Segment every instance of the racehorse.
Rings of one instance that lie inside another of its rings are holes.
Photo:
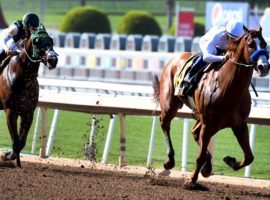
[[[199,152],[196,161],[196,166],[191,178],[187,181],[187,185],[192,186],[196,184],[200,170],[204,177],[210,177],[212,169],[211,159],[212,157],[207,149],[210,139],[220,130],[224,128],[231,128],[236,138],[244,153],[244,159],[238,163],[235,158],[228,156],[223,159],[225,163],[235,170],[238,170],[252,163],[254,157],[251,150],[249,142],[247,121],[251,108],[251,99],[249,90],[254,68],[260,76],[264,76],[268,74],[269,70],[269,62],[268,64],[269,55],[266,49],[267,45],[262,35],[262,30],[260,26],[259,30],[251,30],[245,29],[244,36],[236,40],[229,40],[227,52],[230,56],[223,66],[210,68],[209,72],[204,73],[192,97],[183,96],[183,97],[174,96],[175,87],[174,82],[175,74],[183,67],[185,63],[193,54],[189,52],[182,53],[176,58],[172,58],[164,67],[161,73],[160,81],[156,75],[153,80],[153,84],[155,101],[160,104],[161,111],[160,118],[161,127],[166,138],[168,160],[164,163],[164,167],[167,171],[175,166],[174,151],[170,135],[170,125],[178,110],[185,104],[193,110],[193,114],[196,121],[192,131],[195,140],[199,146]],[[193,97],[193,105],[188,100]]]
[[[2,155],[2,159],[6,161],[9,160],[16,160],[17,167],[21,167],[20,158],[20,151],[24,148],[29,130],[33,121],[34,111],[37,106],[39,94],[39,85],[37,80],[40,63],[42,63],[50,69],[54,69],[56,66],[58,61],[57,54],[53,48],[53,41],[46,31],[42,24],[30,37],[29,39],[25,39],[24,46],[19,54],[13,56],[7,65],[3,70],[0,76],[0,99],[1,101],[0,108],[5,111],[8,129],[12,140],[12,152],[7,152]],[[21,118],[19,129],[18,131],[17,122],[19,117]]]

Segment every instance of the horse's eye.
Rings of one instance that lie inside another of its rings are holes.
[[[35,38],[33,41],[34,46],[35,45],[39,44],[39,38]]]

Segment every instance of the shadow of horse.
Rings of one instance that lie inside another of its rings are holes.
[[[56,52],[53,49],[53,41],[46,31],[42,24],[30,38],[25,40],[23,50],[17,55],[12,57],[7,65],[3,70],[0,76],[0,91],[1,109],[4,109],[6,116],[8,129],[12,140],[12,152],[7,152],[2,155],[3,160],[16,160],[17,166],[21,167],[20,158],[20,152],[25,146],[28,133],[32,123],[35,109],[37,107],[39,94],[39,85],[37,80],[40,63],[42,63],[50,69],[54,69],[56,67],[58,60]],[[17,126],[17,123],[19,116],[21,120],[19,126]]]
[[[196,166],[191,178],[187,183],[191,185],[196,183],[200,171],[205,178],[211,176],[212,167],[211,160],[212,156],[207,149],[211,138],[221,129],[230,127],[236,138],[244,153],[244,159],[239,162],[234,158],[228,156],[223,159],[225,163],[235,170],[238,170],[252,163],[254,158],[249,142],[247,121],[251,108],[251,99],[249,91],[249,87],[253,73],[254,68],[260,76],[264,76],[268,74],[269,70],[269,62],[268,64],[269,55],[266,49],[266,43],[262,35],[262,28],[258,30],[245,30],[245,35],[237,40],[229,40],[227,51],[231,56],[221,68],[213,68],[208,72],[203,75],[192,97],[180,97],[174,96],[174,79],[175,75],[182,67],[188,59],[193,53],[186,52],[179,55],[179,57],[171,59],[163,68],[159,81],[156,75],[153,80],[154,96],[157,103],[160,103],[161,110],[160,119],[161,127],[166,138],[168,160],[164,164],[164,168],[168,170],[173,168],[175,164],[174,155],[174,151],[170,135],[170,125],[178,110],[185,104],[194,111],[193,113],[197,121],[192,131],[195,140],[199,146],[199,152],[196,161]],[[190,103],[189,98],[193,98],[194,104]]]

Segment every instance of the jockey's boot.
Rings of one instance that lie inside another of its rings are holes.
[[[0,53],[0,73],[1,75],[4,69],[8,63],[10,59],[6,59],[7,57],[7,55],[5,51],[3,50],[1,50]]]
[[[0,50],[0,64],[1,64],[3,60],[7,57],[7,55],[4,49]]]
[[[188,96],[192,96],[192,95],[196,88],[197,84],[197,77],[196,75],[194,76],[189,80],[188,84],[184,84],[186,85],[183,87],[183,95]]]
[[[199,57],[188,72],[185,77],[179,88],[175,88],[175,95],[178,96],[185,96],[187,95],[187,91],[191,91],[195,84],[197,79],[197,72],[198,74],[201,70],[202,72],[202,65],[204,65],[204,60],[203,62],[202,57]]]

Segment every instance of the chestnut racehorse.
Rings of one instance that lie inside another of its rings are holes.
[[[187,96],[180,97],[174,96],[175,87],[174,82],[175,75],[181,68],[192,54],[187,52],[179,55],[179,57],[171,59],[163,68],[159,81],[157,76],[155,76],[153,82],[155,101],[160,104],[161,111],[160,118],[161,127],[164,133],[167,145],[167,150],[168,159],[164,164],[164,168],[168,170],[173,168],[175,164],[174,155],[174,151],[170,135],[170,125],[178,110],[185,104],[193,110],[193,113],[197,121],[192,131],[195,140],[199,146],[199,152],[196,161],[196,166],[191,178],[188,182],[188,185],[195,185],[200,171],[204,177],[210,176],[212,168],[211,159],[211,155],[207,149],[210,139],[220,130],[226,128],[231,128],[236,138],[244,153],[244,159],[239,162],[234,158],[228,156],[223,159],[225,163],[235,170],[238,170],[252,163],[254,157],[250,147],[249,141],[247,121],[251,108],[251,100],[249,89],[254,68],[260,76],[264,76],[268,74],[269,70],[269,62],[268,64],[269,55],[266,49],[267,45],[262,35],[261,26],[259,30],[245,30],[245,35],[237,40],[229,40],[227,51],[230,55],[230,57],[223,66],[213,68],[208,72],[203,75],[192,97],[194,101],[195,105],[190,104]]]
[[[24,42],[24,47],[18,55],[12,57],[0,76],[0,101],[1,99],[0,109],[4,109],[6,114],[7,124],[12,141],[12,152],[6,152],[2,157],[3,160],[12,160],[16,159],[17,166],[20,167],[20,151],[24,148],[29,130],[31,126],[36,106],[37,106],[39,94],[39,86],[37,78],[38,76],[39,66],[41,62],[50,69],[55,69],[58,60],[56,52],[53,49],[53,41],[42,25],[41,27]],[[19,128],[18,130],[17,123],[19,116],[21,119]]]

